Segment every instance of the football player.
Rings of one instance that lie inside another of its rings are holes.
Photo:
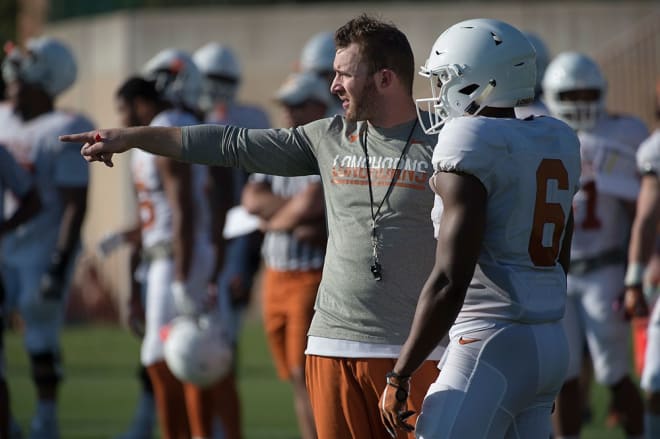
[[[144,335],[145,302],[143,269],[139,271],[141,243],[141,226],[139,221],[135,227],[105,236],[99,244],[99,250],[102,256],[106,256],[119,246],[125,243],[131,246],[130,266],[131,270],[131,287],[129,299],[129,311],[128,322],[132,332],[141,339]],[[137,76],[125,80],[118,89],[115,98],[116,106],[121,125],[126,127],[142,125],[148,125],[159,112],[160,108],[163,104],[153,82]],[[140,364],[138,375],[141,385],[141,390],[136,411],[132,422],[128,430],[119,438],[126,439],[151,438],[156,420],[155,402],[152,383],[144,365]]]
[[[641,188],[637,204],[636,214],[632,229],[628,257],[628,265],[625,279],[626,297],[640,297],[644,288],[654,294],[659,275],[656,263],[655,270],[645,274],[645,269],[652,257],[658,258],[657,237],[657,230],[660,219],[660,142],[660,128],[656,128],[653,134],[643,142],[637,153],[637,168],[642,177]],[[646,412],[645,437],[649,439],[660,437],[660,306],[656,303],[653,310],[648,329],[648,339],[641,384],[646,393]],[[660,121],[660,81],[658,81],[656,92],[657,117]],[[650,302],[658,299],[651,294],[647,294],[647,298]],[[636,306],[632,302],[629,307]]]
[[[609,114],[605,109],[606,81],[598,65],[585,54],[574,52],[565,52],[558,55],[549,65],[543,79],[544,99],[552,115],[564,121],[576,131],[580,141],[582,171],[579,190],[574,199],[575,230],[571,248],[571,266],[568,278],[568,299],[563,323],[569,341],[570,359],[566,381],[558,398],[555,414],[555,432],[558,437],[573,437],[580,434],[582,415],[579,378],[585,339],[592,359],[596,381],[608,387],[612,395],[612,408],[621,415],[622,424],[629,437],[641,437],[643,430],[643,407],[639,392],[629,375],[629,317],[647,313],[642,296],[629,289],[623,301],[623,286],[627,241],[639,188],[639,180],[635,163],[635,153],[639,145],[649,134],[643,122],[635,117]]]
[[[0,144],[0,219],[0,242],[3,235],[15,229],[33,217],[41,207],[40,199],[31,176],[26,170],[20,167],[4,146]],[[5,292],[1,274],[0,276],[0,437],[9,438],[11,421],[9,407],[10,403],[8,387],[5,378],[4,336],[5,318]],[[8,219],[4,221],[4,198],[7,192],[15,198],[17,206],[13,214]],[[3,263],[0,256],[0,268]]]
[[[236,55],[232,49],[226,45],[210,42],[197,50],[192,57],[203,76],[199,106],[205,115],[205,122],[213,124],[227,124],[248,128],[268,128],[270,124],[266,113],[258,107],[239,102],[237,95],[240,87],[242,72]],[[221,274],[217,277],[218,291],[218,304],[227,335],[233,345],[237,346],[243,311],[248,305],[255,275],[259,267],[260,259],[259,251],[263,235],[259,230],[227,240],[224,244],[223,258],[216,261]],[[232,370],[216,388],[215,402],[220,414],[223,429],[228,439],[238,439],[242,437],[241,428],[241,408],[236,379],[236,371]],[[240,205],[241,193],[249,175],[242,170],[211,167],[211,172],[216,182],[215,187],[220,188],[224,185],[219,181],[224,177],[218,173],[230,172],[232,191],[220,190],[213,195],[216,205],[214,210],[221,214],[214,217],[220,221],[222,212],[229,208]],[[216,220],[213,229],[214,233],[222,233],[222,228]],[[216,237],[216,241],[221,242],[222,237]]]
[[[263,276],[263,319],[268,342],[280,380],[289,380],[293,387],[295,409],[302,439],[316,439],[316,432],[305,381],[305,354],[306,336],[314,311],[314,303],[321,278],[325,249],[326,233],[322,186],[318,176],[283,177],[253,174],[243,192],[242,203],[248,212],[260,217],[265,234],[262,252],[266,269]],[[301,126],[324,117],[332,98],[326,82],[315,74],[309,72],[291,75],[277,92],[276,99],[283,109],[286,125],[290,127]]]
[[[417,438],[549,438],[550,417],[554,399],[562,384],[568,361],[568,348],[560,321],[564,311],[572,220],[571,201],[579,186],[580,163],[578,139],[568,125],[550,117],[515,118],[514,107],[533,99],[536,69],[534,48],[520,31],[506,23],[489,19],[472,19],[450,26],[435,42],[421,74],[430,79],[433,98],[417,100],[431,106],[430,120],[420,120],[434,132],[441,128],[433,155],[434,174],[429,182],[436,195],[437,246],[435,264],[421,292],[410,334],[392,371],[386,375],[387,385],[380,401],[382,419],[394,438],[397,429],[413,430],[407,419],[413,413],[407,409],[408,394],[417,384],[409,378],[441,338],[449,332],[450,342],[437,380],[428,390],[415,429]]]
[[[30,358],[33,379],[37,390],[37,409],[30,426],[32,436],[44,438],[58,437],[56,403],[59,384],[62,378],[62,369],[59,339],[68,292],[68,288],[80,242],[80,232],[87,205],[88,166],[76,157],[78,146],[59,142],[57,136],[72,129],[92,129],[92,123],[83,116],[55,108],[55,99],[75,82],[77,69],[73,53],[65,44],[51,37],[41,37],[28,40],[24,49],[14,46],[7,46],[8,53],[2,65],[2,73],[7,86],[9,104],[0,106],[0,143],[4,143],[17,161],[32,173],[43,207],[39,214],[15,231],[6,235],[2,241],[3,273],[8,306],[17,308],[25,322],[25,346]]]
[[[146,368],[152,383],[162,433],[168,437],[182,437],[209,438],[212,433],[212,416],[211,391],[188,383],[181,383],[168,368],[164,356],[163,328],[178,314],[195,315],[201,312],[214,265],[214,252],[210,239],[210,214],[205,194],[208,178],[207,168],[196,165],[192,166],[138,151],[131,158],[131,169],[137,195],[141,227],[143,262],[148,266],[145,279],[146,289],[145,332],[141,349],[141,361]],[[144,78],[152,82],[157,93],[154,99],[146,99],[139,122],[153,126],[191,125],[199,122],[194,113],[198,101],[202,77],[188,53],[167,48],[155,55],[146,65],[143,72]]]

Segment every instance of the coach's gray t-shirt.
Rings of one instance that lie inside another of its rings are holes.
[[[319,174],[323,183],[329,234],[323,275],[315,305],[315,313],[309,332],[310,336],[378,344],[402,345],[409,331],[420,291],[434,263],[435,242],[430,217],[434,196],[427,183],[432,173],[431,159],[436,137],[425,134],[415,120],[390,129],[377,128],[364,122],[348,123],[340,115],[291,129],[250,130],[227,126],[182,127],[183,159],[212,165],[237,166],[249,171],[286,176]],[[371,225],[372,217],[362,132],[366,128],[374,213],[383,199],[399,163],[399,159],[413,127],[409,148],[396,184],[377,217],[378,231],[378,252],[382,270],[382,281],[376,281],[370,271],[372,260]]]

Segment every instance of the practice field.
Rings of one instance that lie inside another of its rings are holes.
[[[59,415],[62,439],[96,439],[113,438],[124,430],[132,416],[139,387],[135,372],[138,361],[138,341],[126,331],[115,327],[79,326],[66,329],[63,337],[66,381],[62,387]],[[298,437],[292,402],[292,396],[287,384],[281,382],[276,378],[259,322],[247,322],[240,343],[239,368],[240,391],[243,399],[243,418],[245,439],[292,439]],[[6,352],[13,413],[25,431],[34,408],[34,393],[29,376],[29,367],[18,334],[9,332],[6,336]],[[602,388],[594,386],[593,392],[594,422],[584,430],[583,438],[613,439],[625,437],[621,431],[606,429],[603,424],[608,397]]]

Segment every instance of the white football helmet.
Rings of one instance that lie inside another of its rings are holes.
[[[143,69],[143,75],[146,79],[155,81],[155,85],[157,90],[161,95],[163,99],[176,106],[184,106],[191,110],[196,109],[201,91],[201,84],[202,78],[200,73],[192,59],[186,52],[174,49],[165,49],[158,53],[148,61]]]
[[[178,379],[202,387],[210,386],[228,374],[232,367],[232,349],[224,334],[216,316],[204,315],[198,317],[188,316],[179,316],[171,322],[164,344],[164,357],[169,368]]]
[[[605,78],[596,62],[584,54],[575,52],[562,52],[549,65],[545,73],[542,83],[545,102],[552,115],[562,120],[576,130],[588,130],[594,127],[597,120],[605,110],[605,99],[607,86]],[[566,93],[591,90],[595,98],[591,99],[572,100]]]
[[[50,96],[54,98],[72,85],[75,81],[77,74],[77,66],[72,51],[63,43],[51,37],[30,38],[26,43],[24,51],[11,44],[5,45],[6,56],[2,66],[3,79],[7,82],[19,80],[40,86]]]
[[[300,57],[300,67],[302,71],[312,71],[318,74],[324,75],[334,71],[334,60],[336,51],[335,47],[334,36],[332,32],[320,32],[311,37],[303,48]]]
[[[548,48],[540,37],[534,33],[530,32],[523,32],[523,33],[532,45],[536,53],[536,80],[535,91],[537,95],[542,91],[542,80],[550,59]]]
[[[239,86],[242,72],[237,58],[233,51],[227,46],[217,43],[212,42],[205,45],[196,51],[193,56],[193,60],[198,68],[204,76],[199,105],[205,111],[209,111],[216,102],[234,102]]]
[[[433,45],[430,55],[419,74],[430,79],[432,98],[416,99],[417,104],[425,107],[428,111],[428,121],[424,118],[418,105],[418,116],[425,133],[437,133],[446,120],[466,115],[476,115],[485,107],[507,108],[526,104],[533,100],[536,70],[535,55],[534,49],[526,37],[516,28],[502,21],[491,19],[471,19],[454,25],[443,32]]]

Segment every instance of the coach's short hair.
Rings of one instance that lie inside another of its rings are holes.
[[[385,68],[392,70],[406,87],[411,95],[414,75],[414,56],[407,37],[393,24],[380,21],[366,14],[362,14],[340,27],[335,33],[335,44],[337,48],[346,48],[352,43],[359,44],[360,52],[369,69],[369,74],[373,74],[379,70]]]

